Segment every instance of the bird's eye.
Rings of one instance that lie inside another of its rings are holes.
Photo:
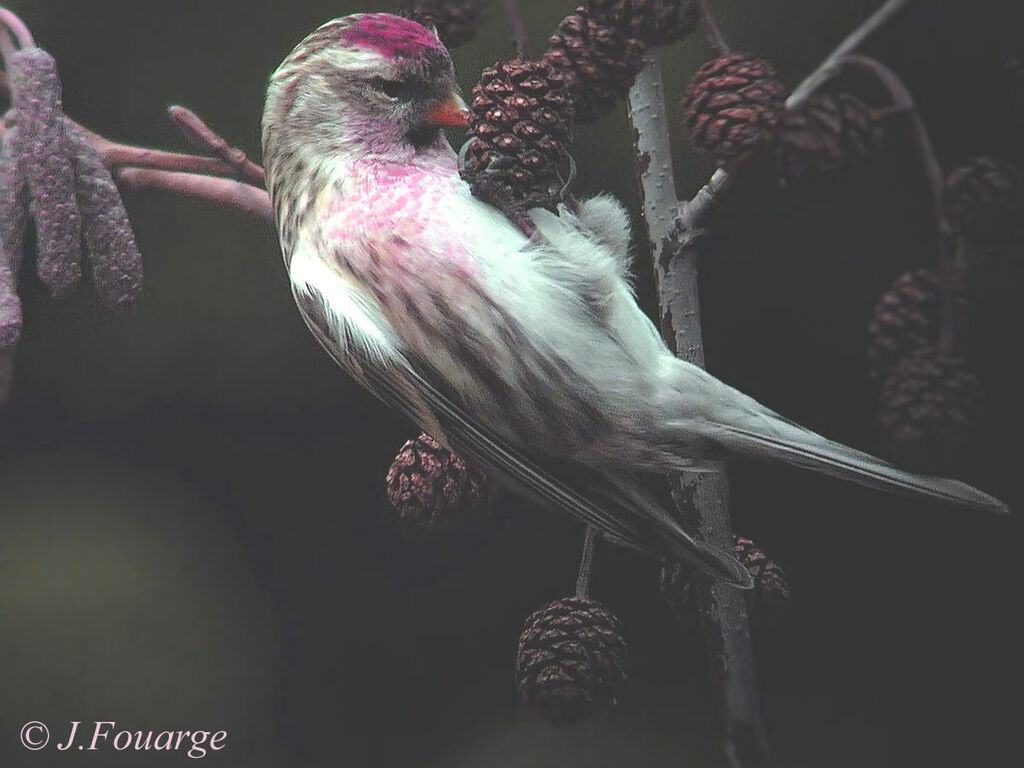
[[[407,92],[407,84],[402,81],[394,80],[389,80],[381,78],[375,78],[371,83],[373,87],[380,91],[390,98],[395,99],[399,98]]]

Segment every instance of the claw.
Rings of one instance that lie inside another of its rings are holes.
[[[475,137],[470,136],[459,149],[457,162],[460,172],[465,171],[466,159],[469,148]]]
[[[497,172],[515,167],[517,161],[515,158],[508,156],[498,156],[489,162],[487,169],[488,172]]]
[[[562,179],[563,183],[562,189],[560,190],[559,197],[562,201],[566,201],[571,195],[571,189],[575,183],[577,175],[577,165],[573,156],[568,154],[569,168],[569,174],[567,180]],[[561,180],[561,173],[559,177]]]

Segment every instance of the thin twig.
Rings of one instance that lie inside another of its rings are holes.
[[[222,160],[235,169],[240,177],[248,182],[263,187],[266,182],[263,168],[249,160],[245,152],[239,148],[230,146],[227,141],[215,132],[200,118],[185,106],[173,105],[167,110],[170,117],[175,122],[183,136],[199,150],[206,151]]]
[[[34,47],[35,43],[32,35],[28,27],[16,14],[4,7],[0,7],[0,25],[6,29],[21,48],[27,48]]]
[[[503,0],[509,25],[512,32],[517,55],[523,58],[528,58],[529,40],[529,36],[527,28],[518,5],[518,0]]]
[[[1011,98],[1015,109],[1018,122],[1024,124],[1024,59],[1012,54],[1005,56],[1002,67],[1009,81]]]
[[[166,191],[233,207],[269,221],[273,221],[272,205],[265,189],[265,175],[262,168],[249,160],[243,150],[233,147],[187,108],[174,106],[167,111],[188,140],[215,156],[209,157],[144,148],[113,142],[65,118],[83,131],[103,159],[104,166],[121,182],[134,188]],[[14,50],[15,43],[22,47],[34,46],[34,42],[29,29],[16,15],[0,6],[0,51],[5,63]],[[8,129],[0,120],[0,140]],[[0,82],[0,87],[7,87],[8,81],[5,76]]]
[[[587,525],[585,535],[583,549],[579,568],[575,595],[578,597],[587,597],[589,593],[592,570],[595,541],[598,535],[597,531],[593,525]]]
[[[698,256],[703,244],[702,231],[722,196],[731,186],[732,176],[724,170],[718,170],[692,200],[681,205],[676,202],[658,52],[652,52],[629,95],[630,114],[634,124],[638,165],[646,171],[641,175],[645,210],[661,308],[662,330],[679,356],[701,366],[704,362],[697,277]],[[735,768],[769,764],[770,755],[761,714],[745,603],[740,591],[696,573],[694,577],[710,668],[716,679],[724,716],[725,748],[728,763]],[[718,472],[684,476],[673,481],[673,493],[680,508],[691,512],[690,524],[704,535],[708,543],[728,551],[733,539],[728,510],[728,485],[721,467]],[[830,76],[837,60],[856,49],[906,4],[906,0],[890,0],[845,39],[829,57],[791,95],[786,103],[791,109],[810,97]],[[678,216],[672,223],[671,209],[677,208]]]
[[[5,92],[9,91],[9,86],[6,71],[9,62],[18,49],[12,35],[5,29],[0,29],[0,58],[3,62],[5,70],[3,73],[3,78],[2,85]]]
[[[655,49],[646,55],[645,64],[629,94],[630,117],[633,125],[641,188],[658,292],[663,334],[680,357],[703,367],[704,357],[697,274],[698,238],[690,237],[688,249],[682,250],[674,236],[676,224],[673,217],[677,202],[665,105],[661,52]],[[722,707],[726,757],[731,768],[747,768],[769,764],[770,754],[761,711],[748,620],[743,592],[724,582],[695,573],[693,583],[697,593],[707,657]],[[696,531],[710,545],[729,552],[733,537],[728,508],[728,486],[723,464],[717,464],[715,471],[672,477],[673,496],[690,529]],[[713,200],[715,192],[707,190],[704,194]]]
[[[804,102],[835,74],[835,65],[838,60],[857,49],[872,35],[883,27],[907,4],[908,0],[889,0],[848,35],[829,55],[790,95],[786,101],[787,108],[795,108]],[[680,205],[680,219],[698,223],[705,221],[716,202],[731,187],[733,175],[720,168],[713,175],[706,185],[689,201]]]
[[[135,168],[230,177],[238,175],[238,168],[220,159],[152,149],[113,142],[81,126],[69,118],[64,117],[68,122],[80,129],[89,138],[90,142],[100,155],[107,169],[114,172],[127,168]],[[7,132],[7,127],[0,122],[0,139]]]
[[[954,258],[951,247],[952,231],[944,212],[942,202],[944,186],[944,176],[926,126],[905,83],[891,68],[874,58],[856,54],[847,54],[836,59],[834,65],[837,70],[853,68],[869,73],[888,91],[893,102],[893,107],[909,118],[913,141],[926,179],[929,186],[938,235],[939,259],[939,270],[942,288],[941,304],[942,328],[939,341],[939,351],[948,354],[954,350],[956,339],[954,292],[955,273]]]
[[[701,8],[701,15],[700,26],[704,37],[709,47],[716,57],[720,57],[729,53],[730,49],[727,43],[720,27],[710,9],[709,0],[699,0]]]
[[[235,208],[269,222],[274,222],[274,213],[268,193],[262,189],[238,180],[197,174],[141,168],[124,168],[116,173],[116,178],[127,186],[138,189],[166,191]]]
[[[126,145],[110,141],[97,134],[87,131],[90,141],[100,154],[106,167],[112,171],[127,167],[150,168],[148,169],[207,174],[221,176],[235,176],[235,168],[220,159]]]
[[[834,73],[834,66],[838,60],[860,48],[869,37],[885,25],[900,11],[906,6],[909,0],[887,0],[887,2],[845,38],[817,69],[808,76],[791,94],[786,103],[791,108],[800,104],[816,91],[824,81],[830,79]]]
[[[106,167],[117,180],[132,188],[165,191],[233,207],[262,219],[273,222],[273,211],[269,195],[262,185],[254,185],[234,178],[237,168],[217,158],[202,157],[118,144],[83,128],[82,130],[99,153]],[[8,129],[0,120],[0,142]],[[79,125],[66,117],[70,124]]]

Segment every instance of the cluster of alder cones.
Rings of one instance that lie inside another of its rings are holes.
[[[694,31],[702,12],[698,0],[586,0],[559,24],[539,59],[500,62],[485,70],[473,91],[472,106],[474,115],[464,155],[464,173],[476,193],[522,222],[524,210],[533,207],[555,208],[563,199],[570,162],[569,149],[573,127],[603,117],[625,95],[643,64],[646,47],[669,44]],[[704,64],[693,77],[683,103],[684,120],[695,146],[711,155],[720,166],[733,166],[758,153],[771,155],[782,179],[789,181],[849,167],[878,149],[883,134],[876,111],[852,94],[817,94],[795,109],[786,109],[786,91],[769,62],[745,54],[731,53]],[[435,25],[442,39],[458,45],[485,16],[483,0],[411,0],[405,5],[412,16]]]
[[[1024,210],[1020,176],[1010,165],[988,158],[977,158],[951,172],[944,181],[943,214],[958,260],[944,267],[915,269],[900,276],[878,302],[869,327],[868,373],[879,385],[878,423],[890,457],[903,467],[931,474],[951,473],[969,451],[982,398],[979,381],[968,365],[962,330],[968,307],[967,290],[971,269],[1003,257],[1019,242],[1020,217]],[[769,62],[745,54],[729,53],[700,66],[686,90],[683,119],[695,146],[711,155],[720,167],[732,168],[756,156],[772,158],[781,178],[788,181],[854,166],[880,147],[883,136],[879,113],[851,93],[819,93],[794,108],[786,107],[786,91]]]
[[[571,164],[569,149],[573,127],[606,116],[626,93],[643,65],[643,54],[648,46],[672,43],[693,31],[700,16],[700,4],[695,0],[587,0],[561,22],[547,41],[547,49],[538,59],[500,62],[485,70],[472,95],[473,118],[465,151],[464,174],[477,195],[508,211],[512,217],[530,207],[554,208],[562,201]]]
[[[900,464],[926,473],[948,473],[969,456],[977,431],[983,397],[981,382],[972,370],[970,350],[963,329],[971,308],[971,286],[975,272],[1006,262],[1021,245],[1021,218],[1024,213],[1024,186],[1019,174],[1010,164],[980,156],[947,174],[943,195],[943,214],[949,230],[949,249],[957,255],[943,268],[920,268],[901,274],[877,302],[869,325],[868,374],[880,385],[878,421],[891,457]]]
[[[576,595],[551,602],[527,617],[519,641],[515,668],[517,686],[527,703],[536,708],[546,720],[556,723],[570,722],[614,705],[624,693],[628,677],[626,671],[627,649],[618,618],[603,605],[589,597]],[[789,600],[789,587],[782,569],[748,538],[735,537],[734,553],[753,574],[755,585],[746,598],[755,627],[763,628],[777,622],[783,616]],[[692,627],[697,614],[689,569],[679,564],[665,564],[661,577],[662,594],[678,621],[685,626]]]
[[[486,69],[472,94],[470,139],[464,150],[464,174],[476,193],[501,208],[515,221],[530,207],[555,208],[563,199],[573,126],[600,118],[612,110],[629,89],[641,67],[646,46],[669,44],[693,31],[700,17],[700,4],[695,0],[587,0],[559,24],[540,59],[500,62]],[[549,722],[571,722],[613,704],[625,691],[627,651],[619,620],[604,606],[586,595],[555,600],[527,617],[516,655],[516,682],[524,698]],[[399,521],[417,529],[452,528],[480,518],[488,507],[490,491],[487,479],[426,434],[404,444],[387,474],[387,493]],[[783,571],[748,539],[736,537],[735,554],[750,570],[756,582],[747,602],[755,617],[778,618],[790,594]],[[444,3],[433,0],[416,0],[406,5],[411,16],[434,25],[448,45],[461,43],[470,37],[469,20],[476,24],[484,17],[481,0]],[[661,589],[666,601],[680,622],[690,626],[697,613],[688,568],[669,562],[662,570]]]
[[[17,286],[27,245],[34,239],[35,274],[56,299],[69,295],[82,279],[84,253],[94,287],[104,305],[117,311],[133,307],[142,289],[142,261],[119,190],[83,130],[63,115],[60,78],[54,58],[38,47],[20,49],[9,58],[7,77],[13,107],[2,117],[0,159],[0,406],[7,401],[13,379],[15,350],[21,335],[22,313]],[[30,224],[34,225],[34,238],[30,238]]]
[[[473,92],[471,137],[464,150],[464,173],[475,192],[517,218],[531,206],[554,208],[563,200],[573,127],[606,115],[634,82],[647,46],[668,44],[692,31],[701,16],[699,2],[663,0],[587,0],[557,27],[540,59],[499,62],[485,71]],[[901,276],[878,303],[870,326],[869,372],[880,384],[879,421],[893,459],[910,468],[934,473],[947,472],[965,449],[980,401],[979,383],[953,345],[957,322],[966,312],[965,270],[990,258],[1016,237],[1021,211],[1021,182],[1010,166],[981,158],[951,172],[945,184],[944,213],[962,255],[955,269],[916,269]],[[768,61],[745,54],[730,53],[707,62],[694,75],[684,96],[683,119],[694,146],[711,156],[719,167],[733,168],[756,156],[771,158],[780,178],[788,182],[852,167],[878,149],[884,136],[878,112],[851,93],[818,93],[794,108],[786,107],[787,90]],[[527,700],[553,721],[569,721],[613,703],[625,685],[625,647],[615,615],[588,597],[572,597],[550,603],[527,619],[517,658],[517,681]],[[425,435],[405,445],[388,475],[389,492],[401,518],[430,525],[456,523],[486,504],[486,480]],[[777,614],[789,597],[783,571],[748,539],[736,538],[736,554],[756,577],[748,602],[757,624]],[[449,3],[419,0],[415,14],[436,25],[443,39],[455,44],[468,38],[469,27],[484,17],[480,0]],[[665,564],[660,581],[665,598],[680,620],[695,615],[689,572],[679,564]]]
[[[817,93],[798,106],[789,109],[786,104],[787,90],[780,80],[773,66],[766,60],[742,53],[730,53],[707,62],[697,70],[687,88],[683,105],[684,122],[694,146],[712,157],[719,167],[734,167],[755,156],[768,156],[775,162],[779,176],[785,181],[794,182],[810,175],[838,171],[853,166],[877,150],[882,141],[882,129],[877,112],[859,98],[849,93]]]
[[[550,722],[561,723],[574,721],[614,704],[625,691],[627,651],[619,620],[608,608],[588,596],[573,596],[550,602],[527,618],[519,641],[515,664],[516,683],[525,701]],[[386,480],[388,499],[399,523],[418,531],[443,532],[485,519],[492,493],[488,479],[425,433],[403,445],[389,469]],[[782,569],[748,538],[735,537],[734,553],[754,577],[754,587],[746,596],[755,627],[775,626],[784,614],[789,598],[789,587]],[[681,625],[692,629],[697,612],[688,568],[678,563],[666,563],[662,570],[660,587],[665,601]]]

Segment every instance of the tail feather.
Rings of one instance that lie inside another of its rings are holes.
[[[868,454],[829,440],[765,410],[750,419],[751,424],[708,424],[702,430],[708,439],[728,449],[757,458],[774,459],[878,489],[910,495],[923,495],[950,504],[1004,514],[1010,511],[1005,503],[965,483],[950,479],[919,475],[901,469]]]
[[[750,571],[735,557],[708,544],[687,532],[656,498],[646,481],[629,473],[615,472],[605,472],[600,477],[611,484],[604,493],[624,508],[640,512],[645,523],[654,529],[658,538],[664,542],[674,557],[689,564],[698,570],[724,580],[741,589],[751,589],[755,585]]]

